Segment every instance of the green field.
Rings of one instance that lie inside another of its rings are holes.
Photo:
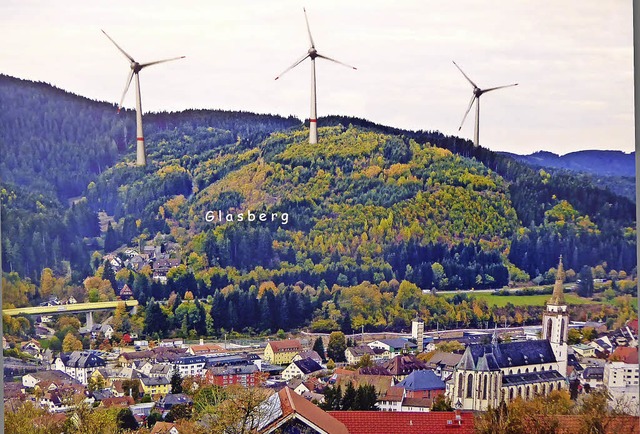
[[[515,306],[544,306],[551,297],[551,294],[533,295],[525,295],[519,296],[515,295],[503,296],[495,295],[491,293],[484,293],[481,292],[473,294],[467,293],[468,297],[473,297],[478,300],[485,300],[489,306],[494,305],[498,307],[504,307],[507,303],[511,303]],[[592,304],[600,304],[603,302],[598,302],[586,299],[573,294],[565,294],[565,300],[569,305]],[[451,299],[455,294],[445,294],[444,296]]]

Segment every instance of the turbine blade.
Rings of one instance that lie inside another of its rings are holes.
[[[460,131],[465,121],[467,116],[471,109],[476,98],[475,93],[474,93],[470,101],[468,108],[465,113],[463,117],[460,125],[459,130]]]
[[[277,80],[287,72],[294,68],[308,57],[311,56],[307,53],[301,58],[292,65],[286,69],[275,78],[275,80]]]
[[[491,88],[484,90],[482,90],[483,93],[504,88],[516,86],[519,84],[517,83],[513,84],[496,87]]]
[[[158,61],[149,62],[144,64],[141,64],[140,67],[141,69],[146,67],[162,63],[168,62],[185,58],[187,56],[180,56],[178,57],[160,60]]]
[[[317,57],[319,57],[336,63],[347,67],[352,69],[357,70],[357,68],[347,64],[334,59],[328,57],[320,54],[318,52]]]
[[[126,85],[121,98],[120,102],[118,106],[118,113],[119,113],[122,107],[125,96],[129,88],[134,75],[134,71],[132,70],[131,70],[127,79]]]
[[[308,34],[312,48],[315,48],[314,42],[312,37],[308,20],[305,7],[303,8]]]
[[[135,60],[116,43],[104,30],[101,30],[105,35],[118,49],[121,52],[131,61],[129,62],[135,62]]]
[[[474,88],[478,88],[478,87],[464,72],[457,64],[454,60],[453,62],[454,64],[459,70],[463,75],[469,82]]]

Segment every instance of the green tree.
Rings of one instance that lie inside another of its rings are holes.
[[[591,267],[584,265],[578,275],[578,294],[582,297],[593,297],[594,287],[593,276]]]
[[[332,332],[330,335],[328,344],[327,349],[327,356],[336,362],[346,362],[345,350],[347,349],[346,340],[344,333],[340,332]]]
[[[434,399],[431,410],[434,411],[452,411],[454,410],[449,399],[448,399],[443,395],[439,395]]]
[[[323,341],[321,337],[317,337],[314,342],[312,349],[317,352],[320,357],[322,358],[323,362],[326,362],[326,356]]]
[[[374,386],[370,384],[364,384],[359,386],[356,392],[356,398],[353,406],[353,410],[369,411],[373,411],[377,410],[377,394]]]
[[[129,430],[133,430],[138,428],[138,424],[130,409],[126,408],[119,410],[116,418],[118,427],[121,429]]]
[[[357,392],[351,380],[347,385],[343,396],[340,405],[340,410],[346,411],[353,410],[355,405]]]
[[[170,380],[171,384],[171,393],[181,393],[183,392],[182,383],[182,377],[177,367],[173,369],[173,373]]]

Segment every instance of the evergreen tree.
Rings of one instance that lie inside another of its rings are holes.
[[[119,294],[118,287],[115,275],[115,273],[111,265],[110,261],[106,260],[105,260],[103,264],[103,271],[102,278],[109,281],[116,295]]]
[[[374,386],[370,384],[364,384],[359,386],[356,392],[356,397],[354,405],[352,410],[372,411],[377,410],[377,396],[376,391]]]
[[[353,410],[356,403],[356,399],[357,393],[355,388],[352,382],[350,381],[345,389],[345,391],[340,404],[340,409],[344,411]]]
[[[320,357],[321,357],[323,362],[326,362],[326,356],[323,341],[321,337],[317,337],[314,342],[312,349],[317,352]]]
[[[178,393],[182,393],[183,392],[182,383],[182,378],[180,373],[177,367],[175,367],[173,371],[173,373],[170,380],[171,388],[171,393],[173,394]]]
[[[578,285],[578,294],[582,297],[592,297],[594,290],[594,284],[592,270],[590,266],[584,265],[581,270],[578,277],[579,280]]]

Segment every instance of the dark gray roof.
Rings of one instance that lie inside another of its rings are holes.
[[[544,363],[555,363],[556,359],[550,344],[548,340],[529,340],[525,341],[493,344],[473,344],[468,346],[462,358],[457,366],[464,369],[471,370],[493,371],[503,368],[518,367]]]
[[[93,368],[102,367],[106,366],[106,361],[92,353],[88,352],[80,351],[75,351],[68,354],[62,353],[60,357],[62,361],[67,367],[80,368]]]
[[[417,370],[419,371],[414,371],[398,384],[396,386],[402,387],[406,390],[411,391],[438,390],[445,390],[445,383],[431,370]]]
[[[168,378],[164,377],[151,377],[149,378],[141,378],[140,380],[144,385],[148,386],[152,386],[165,385],[170,384],[170,380]]]
[[[414,343],[406,339],[400,338],[392,338],[390,339],[381,339],[379,342],[383,343],[395,349],[399,349],[408,348],[413,349],[417,348],[417,344]]]
[[[181,357],[177,359],[176,359],[174,363],[178,365],[186,365],[203,363],[203,365],[207,361],[206,357],[202,356],[190,356],[186,357]]]
[[[555,370],[548,371],[544,371],[522,374],[503,375],[502,384],[503,387],[511,386],[515,386],[539,383],[543,382],[564,380],[564,377],[560,373]]]
[[[293,362],[304,374],[308,374],[319,371],[323,369],[316,361],[310,358],[306,358]]]
[[[602,380],[604,375],[604,366],[590,366],[586,368],[585,368],[583,374],[582,372],[582,377],[585,379]]]

